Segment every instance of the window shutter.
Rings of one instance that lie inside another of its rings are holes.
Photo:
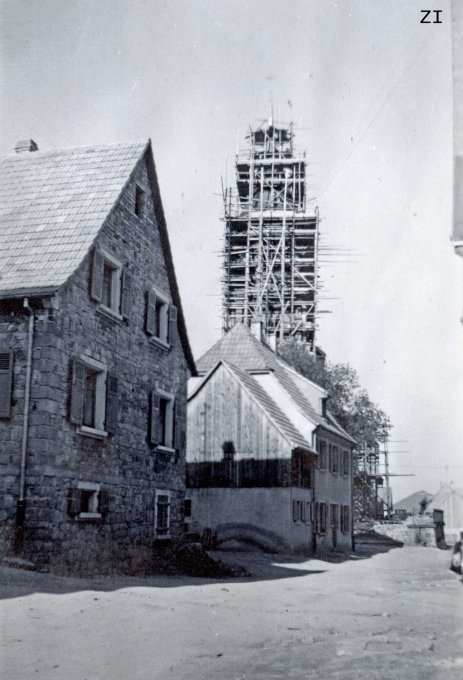
[[[67,511],[68,515],[74,517],[80,513],[80,490],[75,487],[71,487],[68,491],[67,504]]]
[[[146,323],[146,332],[150,335],[156,335],[156,295],[153,290],[148,291],[147,300]]]
[[[133,276],[126,268],[122,270],[121,283],[121,301],[120,312],[124,319],[129,319],[130,315],[130,311],[132,303],[132,286]]]
[[[9,418],[11,415],[12,379],[13,375],[13,351],[8,351],[6,352],[0,352],[0,418]]]
[[[101,517],[106,517],[109,513],[109,493],[106,489],[102,489],[99,491],[98,502],[98,512],[103,516]]]
[[[176,401],[174,411],[174,419],[175,417],[174,426],[174,447],[179,453],[184,449],[185,435],[185,424],[179,416],[180,409],[178,407],[178,403]]]
[[[71,422],[80,425],[82,424],[83,414],[84,385],[85,375],[85,365],[77,359],[74,359],[72,369],[71,405],[70,410],[70,418]]]
[[[168,340],[171,345],[175,344],[177,325],[177,307],[172,304],[169,308],[169,336]]]
[[[151,393],[150,404],[150,433],[149,440],[151,444],[156,445],[159,443],[160,431],[159,433],[160,425],[159,421],[160,407],[160,397],[154,389]]]
[[[107,374],[106,381],[106,415],[105,422],[107,431],[113,434],[116,432],[118,423],[118,380],[114,375]]]
[[[104,263],[104,258],[102,254],[99,250],[95,248],[93,255],[92,277],[91,280],[91,298],[98,302],[101,302],[102,298],[103,279]]]

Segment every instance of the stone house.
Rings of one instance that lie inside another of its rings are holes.
[[[17,153],[0,160],[0,515],[4,540],[12,524],[16,550],[44,565],[59,565],[76,570],[101,569],[142,559],[152,545],[182,532],[185,470],[186,391],[188,374],[196,374],[184,321],[150,142],[97,146],[40,152],[30,139],[16,146]]]
[[[354,442],[332,417],[326,407],[328,392],[298,373],[262,341],[259,323],[252,331],[244,324],[237,324],[197,362],[198,376],[189,379],[187,457],[186,520],[192,531],[212,530],[219,545],[231,540],[247,541],[271,550],[310,554],[317,549],[352,549],[352,450]]]

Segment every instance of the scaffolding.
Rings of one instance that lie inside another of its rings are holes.
[[[261,321],[265,338],[275,346],[284,339],[293,337],[307,344],[310,351],[315,352],[318,262],[319,219],[317,207],[312,210],[307,209],[305,153],[297,153],[294,147],[293,124],[274,125],[271,120],[264,125],[252,130],[246,138],[247,147],[236,154],[236,188],[223,188],[225,234],[223,266],[223,329],[226,333],[234,324],[241,322],[248,325]]]

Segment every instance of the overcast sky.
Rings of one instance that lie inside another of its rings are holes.
[[[462,442],[463,369],[462,316],[463,292],[461,266],[450,245],[452,144],[450,2],[440,0],[443,24],[420,24],[422,0],[73,0],[0,0],[1,97],[0,114],[0,153],[10,153],[18,139],[33,137],[41,149],[151,138],[191,343],[197,358],[220,336],[221,175],[231,179],[237,136],[242,144],[248,125],[266,117],[272,97],[275,114],[304,128],[296,141],[308,154],[309,192],[321,208],[323,244],[353,251],[321,266],[326,299],[320,307],[332,313],[321,315],[318,341],[333,362],[347,362],[356,368],[371,397],[387,411],[394,425],[392,451],[392,471],[417,475],[393,480],[394,500],[421,488],[433,493],[445,479],[463,487]]]

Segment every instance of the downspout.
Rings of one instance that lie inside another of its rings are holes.
[[[29,421],[30,399],[31,386],[32,364],[33,337],[34,331],[34,314],[32,308],[30,307],[28,298],[24,298],[23,307],[29,315],[28,324],[28,339],[27,354],[26,375],[24,408],[23,429],[21,453],[19,495],[17,506],[17,512],[16,516],[17,526],[17,544],[19,548],[22,543],[24,528],[26,505],[26,470]]]

